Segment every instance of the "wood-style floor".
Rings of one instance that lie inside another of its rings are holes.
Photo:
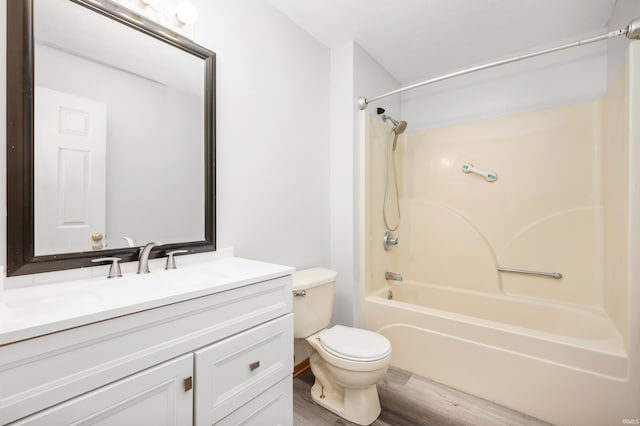
[[[526,425],[530,426],[548,425],[547,423],[512,410],[396,368],[390,368],[383,380],[378,383],[378,391],[382,408],[381,416],[373,423],[374,426],[449,425],[487,426],[492,425]],[[310,368],[293,380],[294,386],[294,426],[342,425],[354,425],[311,401],[310,389],[315,379]]]

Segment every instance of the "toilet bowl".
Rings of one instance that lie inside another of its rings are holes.
[[[312,398],[315,402],[338,415],[356,424],[369,425],[379,416],[381,409],[376,384],[384,375],[389,367],[391,355],[391,344],[384,336],[371,331],[337,325],[327,329],[333,310],[333,297],[337,273],[321,268],[314,268],[295,273],[293,282],[294,296],[294,337],[303,339],[310,356],[310,365],[316,380],[311,390]]]
[[[314,351],[310,359],[310,364],[316,380],[311,392],[314,401],[338,415],[354,423],[365,425],[373,423],[379,415],[381,410],[376,384],[384,375],[389,367],[391,355],[391,346],[388,340],[377,333],[338,325],[315,334],[307,338],[306,342]]]

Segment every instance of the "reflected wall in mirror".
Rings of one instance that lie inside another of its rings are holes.
[[[206,49],[108,0],[17,0],[8,4],[8,153],[8,276],[90,265],[91,258],[116,255],[126,260],[137,259],[138,246],[150,241],[160,241],[164,245],[156,252],[188,247],[192,252],[214,250],[215,55]]]

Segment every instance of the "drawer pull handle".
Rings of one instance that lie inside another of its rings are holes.
[[[250,371],[252,371],[260,367],[260,361],[255,361],[257,362],[254,362],[249,365]]]
[[[184,380],[184,388],[185,392],[191,390],[193,386],[193,380],[191,376]]]

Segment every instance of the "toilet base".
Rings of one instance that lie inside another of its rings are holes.
[[[313,401],[337,415],[353,423],[364,426],[372,424],[379,416],[381,409],[376,384],[370,386],[365,388],[353,389],[339,389],[335,388],[329,392],[325,387],[324,392],[321,384],[316,380],[311,390],[311,393]]]

